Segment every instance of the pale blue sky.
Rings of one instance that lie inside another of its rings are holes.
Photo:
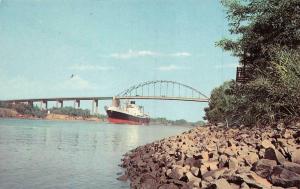
[[[43,0],[0,0],[0,99],[69,96],[112,96],[134,84],[150,80],[174,80],[191,86],[208,95],[214,87],[220,85],[223,81],[234,78],[237,59],[215,46],[215,42],[223,37],[228,36],[226,15],[218,0],[198,0],[184,1],[164,0],[159,1],[153,0]],[[204,113],[203,108],[206,104],[186,102],[139,101],[153,117],[163,116],[173,120],[183,118],[192,121],[201,120]],[[101,103],[101,112],[103,112],[103,106],[110,103],[106,101]],[[70,74],[76,74],[75,78],[70,79]],[[90,107],[89,103],[83,103],[85,107]]]

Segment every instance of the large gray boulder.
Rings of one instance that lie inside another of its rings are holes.
[[[273,148],[268,148],[265,150],[265,154],[264,159],[267,159],[274,160],[278,163],[281,164],[285,161],[285,157],[277,150]]]
[[[266,179],[261,177],[254,172],[250,171],[252,172],[247,173],[237,174],[232,175],[228,177],[227,178],[228,181],[233,183],[242,184],[244,181],[248,186],[261,189],[268,188],[269,188],[273,185]]]
[[[257,161],[253,167],[254,172],[260,176],[264,178],[266,178],[272,173],[273,167],[275,167],[277,164],[275,160],[265,159],[259,159],[261,160]]]
[[[300,188],[300,175],[296,173],[284,168],[285,167],[279,166],[275,166],[277,167],[274,167],[272,174],[270,178],[270,179],[272,183],[273,184],[277,186],[288,187],[293,187],[295,186]]]
[[[286,162],[283,163],[283,166],[284,168],[289,170],[298,174],[300,174],[300,164],[295,163],[286,161]]]

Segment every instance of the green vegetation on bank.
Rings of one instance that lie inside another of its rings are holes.
[[[300,34],[299,30],[300,26],[300,16],[299,18],[300,7],[299,0],[245,0],[241,1],[235,0],[223,0],[222,3],[226,7],[228,18],[230,22],[230,31],[234,39],[223,39],[216,44],[238,57],[241,65],[246,67],[246,76],[250,79],[245,83],[241,84],[234,81],[228,81],[223,84],[212,91],[209,107],[205,109],[206,114],[205,118],[213,123],[222,122],[228,122],[229,125],[257,125],[277,123],[279,121],[287,122],[299,119],[300,111]]]
[[[90,110],[86,109],[78,109],[71,107],[65,106],[67,107],[58,108],[54,107],[47,110],[42,110],[37,106],[29,106],[31,105],[21,103],[15,104],[1,103],[0,101],[0,108],[5,108],[9,110],[15,110],[18,114],[23,115],[25,115],[37,118],[46,118],[46,117],[48,113],[72,116],[77,117],[81,117],[84,119],[94,117],[96,117],[102,120],[106,120],[107,116],[102,114],[91,115]],[[191,126],[196,126],[203,125],[206,123],[202,121],[194,122],[189,122],[183,119],[175,120],[169,120],[165,118],[151,118],[151,123],[156,124],[172,125]],[[3,114],[1,117],[5,117],[7,113]],[[13,117],[11,116],[6,116],[9,117]]]
[[[52,107],[54,108],[49,109],[50,113],[57,114],[73,116],[80,116],[84,118],[88,118],[91,117],[90,110],[86,109],[75,108],[67,106],[66,107],[58,108]]]
[[[73,116],[80,116],[84,118],[87,118],[91,117],[90,110],[86,109],[78,109],[71,107],[56,108],[54,107],[47,110],[43,110],[41,109],[37,106],[31,106],[27,104],[19,103],[15,104],[5,103],[0,103],[0,107],[5,108],[16,110],[16,112],[17,112],[22,115],[26,115],[38,118],[44,118],[47,116],[48,110],[50,113],[57,114]],[[98,116],[101,117],[101,115]]]
[[[40,110],[37,106],[33,106],[33,107],[27,104],[17,103],[18,104],[5,103],[1,103],[0,101],[0,106],[1,108],[5,108],[12,109],[19,113],[19,114],[26,115],[38,118],[45,118],[47,114],[47,111]]]
[[[173,120],[167,120],[169,119],[158,117],[160,118],[150,118],[150,122],[153,124],[158,124],[169,125],[186,126],[195,126],[204,125],[205,123],[204,121],[190,122],[186,121],[185,119]]]

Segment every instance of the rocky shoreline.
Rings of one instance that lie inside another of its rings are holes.
[[[126,169],[124,174],[117,179],[124,181],[129,180],[131,188],[154,189],[154,188],[165,189],[187,189],[191,188],[228,189],[270,188],[274,189],[287,188],[300,189],[300,123],[287,127],[280,125],[275,127],[261,128],[232,128],[218,127],[209,125],[195,128],[178,136],[171,137],[139,147],[124,155],[121,166]]]

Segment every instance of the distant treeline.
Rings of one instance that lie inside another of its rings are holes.
[[[49,113],[58,114],[73,116],[80,116],[84,118],[86,118],[91,117],[90,110],[86,109],[79,109],[81,108],[75,109],[77,108],[66,106],[68,107],[56,108],[54,107],[48,110],[49,111],[51,112]]]
[[[77,109],[72,107],[68,107],[56,108],[54,107],[47,110],[43,110],[41,109],[37,106],[31,106],[28,104],[19,103],[15,104],[7,103],[0,102],[0,107],[5,108],[16,110],[19,114],[32,116],[38,118],[45,118],[47,115],[49,110],[50,113],[57,114],[73,116],[80,116],[84,118],[87,118],[91,116],[90,111],[91,110],[85,109]],[[98,115],[97,117],[101,118],[102,115]]]
[[[151,118],[150,121],[152,123],[168,125],[176,125],[191,126],[195,126],[204,125],[205,123],[204,121],[190,122],[186,121],[185,119],[173,120],[167,120],[169,119],[158,117],[160,118]]]
[[[6,108],[16,110],[16,112],[23,115],[27,115],[32,116],[38,118],[42,118],[46,117],[47,113],[47,111],[40,110],[37,106],[31,106],[27,104],[18,103],[16,104],[6,103],[0,102],[0,107],[2,108]]]

